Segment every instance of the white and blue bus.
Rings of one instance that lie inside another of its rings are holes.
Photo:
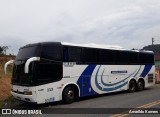
[[[72,44],[61,42],[44,42],[42,43],[29,44],[25,46],[20,48],[17,56],[15,60],[8,61],[5,65],[5,70],[6,72],[7,65],[13,63],[13,73],[11,82],[12,86],[11,89],[11,93],[16,99],[28,102],[37,103],[37,104],[53,102],[62,100],[66,103],[71,103],[80,97],[89,96],[107,93],[120,91],[127,90],[130,92],[140,91],[147,87],[151,86],[155,84],[155,72],[154,57],[154,53],[150,51],[138,50],[127,50],[123,48],[114,46],[108,46],[92,44],[80,45],[76,44]]]

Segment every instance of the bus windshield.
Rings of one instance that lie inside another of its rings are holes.
[[[18,53],[17,58],[16,56],[16,60],[25,60],[31,57],[35,57],[38,56],[39,52],[38,54],[38,51],[40,47],[38,46],[31,46],[29,47],[21,48]]]
[[[24,73],[24,71],[25,61],[15,61],[13,72],[12,77],[12,84],[25,86],[29,86],[34,85],[33,72],[34,67],[34,63],[31,63],[29,67],[30,72],[27,74]]]
[[[17,56],[15,61],[14,64],[13,72],[12,77],[12,84],[18,85],[22,85],[27,86],[34,85],[33,72],[35,64],[34,62],[30,64],[29,69],[30,72],[27,74],[24,73],[24,67],[27,60],[28,59],[32,57],[40,56],[37,54],[39,54],[38,51],[40,48],[40,46],[28,46],[30,47],[25,47],[20,49]]]

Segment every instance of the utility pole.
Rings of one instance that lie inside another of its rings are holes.
[[[154,45],[154,38],[152,36],[152,45]]]

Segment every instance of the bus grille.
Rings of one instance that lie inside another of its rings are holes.
[[[148,74],[148,83],[152,83],[153,81],[153,74]]]

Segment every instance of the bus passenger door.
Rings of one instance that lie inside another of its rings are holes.
[[[37,87],[37,94],[38,98],[37,96],[38,101],[42,103],[46,103],[53,102],[59,100],[59,95],[58,95],[60,91],[60,89],[58,89],[59,85],[57,82],[61,80],[62,76],[62,67],[61,62],[56,62],[44,60],[42,59],[41,61],[37,63],[36,81],[38,86]]]

